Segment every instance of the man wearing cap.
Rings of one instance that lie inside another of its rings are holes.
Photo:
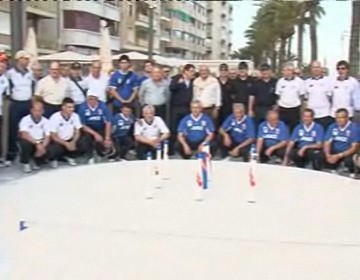
[[[289,127],[290,133],[300,121],[300,111],[302,103],[302,100],[305,94],[305,84],[303,80],[298,77],[294,76],[294,66],[290,64],[286,64],[283,68],[283,77],[277,81],[275,93],[278,95],[278,102],[280,118]]]
[[[90,74],[85,78],[84,79],[85,85],[86,83],[87,92],[97,95],[99,100],[105,103],[107,102],[107,95],[109,83],[109,77],[106,73],[102,73],[101,70],[101,62],[97,61],[96,61],[92,63],[90,70]]]
[[[44,116],[48,118],[53,114],[60,110],[63,99],[70,96],[70,83],[69,79],[65,78],[60,75],[60,64],[57,62],[52,62],[50,65],[50,74],[45,77],[39,81],[36,90],[35,95],[42,97],[44,103],[44,107],[45,111]]]
[[[98,100],[97,94],[92,93],[88,93],[86,102],[80,105],[79,112],[80,119],[83,126],[83,134],[80,140],[80,145],[86,152],[87,157],[90,164],[94,162],[94,151],[96,151],[99,156],[104,156],[109,154],[111,150],[112,146],[111,131],[111,114],[108,108],[104,102]]]
[[[29,65],[30,55],[24,49],[17,52],[15,57],[16,61],[16,65],[7,72],[9,83],[10,101],[11,99],[9,110],[8,145],[6,160],[5,164],[9,166],[16,156],[18,150],[17,146],[18,126],[21,119],[30,113],[31,102],[30,101],[34,91],[35,85],[31,72],[27,69]]]
[[[193,101],[200,101],[202,108],[203,113],[207,114],[212,118],[214,123],[217,123],[218,118],[219,110],[221,106],[221,89],[220,85],[218,81],[215,77],[210,76],[210,72],[208,66],[202,65],[199,69],[200,76],[194,80],[193,89]]]
[[[69,78],[70,82],[70,97],[74,100],[75,104],[75,111],[78,112],[79,110],[80,105],[85,101],[86,97],[87,89],[87,85],[84,80],[81,76],[81,64],[76,62],[71,64],[70,69],[70,74]]]
[[[233,84],[229,79],[228,65],[224,63],[219,65],[219,70],[220,74],[218,78],[221,87],[222,105],[220,109],[219,124],[223,123],[226,119],[232,112],[232,105],[234,101],[234,89]]]
[[[321,63],[317,61],[313,61],[311,64],[311,72],[312,76],[305,81],[305,85],[307,104],[307,108],[311,109],[315,112],[315,117],[314,121],[322,126],[325,131],[333,121],[330,115],[331,101],[331,81],[329,77],[323,76]]]
[[[251,115],[255,117],[255,122],[257,126],[264,121],[265,121],[267,112],[272,109],[276,105],[277,99],[277,94],[276,96],[275,91],[277,80],[272,77],[272,72],[269,64],[262,64],[260,67],[260,71],[261,75],[260,79],[256,81],[252,84],[252,88],[250,93],[249,106],[249,111]]]
[[[248,75],[248,66],[246,62],[240,62],[238,68],[238,76],[233,82],[235,94],[234,92],[234,102],[244,104],[247,112],[248,112],[249,98],[251,91],[253,83],[253,79]],[[252,117],[252,112],[248,115]]]
[[[119,59],[119,67],[118,71],[114,72],[110,78],[110,94],[113,99],[113,113],[119,112],[122,103],[126,103],[133,104],[136,98],[137,91],[139,84],[138,78],[136,74],[130,70],[130,58],[126,55],[122,55]]]

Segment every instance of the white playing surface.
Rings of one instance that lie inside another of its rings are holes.
[[[258,187],[255,194],[249,193],[248,164],[235,162],[213,162],[213,179],[203,201],[195,201],[195,173],[198,162],[170,160],[167,169],[170,180],[164,182],[163,188],[155,190],[155,199],[145,200],[146,187],[156,184],[149,174],[148,162],[123,162],[61,169],[54,171],[44,171],[24,179],[0,185],[0,280],[206,280],[294,280],[299,279],[329,280],[356,279],[360,274],[360,182],[326,173],[267,165],[258,165],[256,171]],[[19,220],[32,221],[28,229],[18,232]],[[255,205],[246,202],[253,194],[256,200]]]

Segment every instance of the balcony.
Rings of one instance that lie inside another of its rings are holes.
[[[26,11],[29,13],[35,14],[46,18],[55,18],[57,17],[58,3],[55,1],[26,1]]]
[[[169,42],[170,40],[170,32],[168,31],[162,31],[161,33],[160,40],[164,42]]]
[[[145,28],[149,28],[149,17],[147,15],[141,14],[137,14],[135,24],[135,26],[140,26]]]
[[[167,22],[171,20],[170,12],[167,10],[163,10],[162,8],[160,15],[160,20],[164,21],[168,21]]]
[[[167,41],[167,46],[168,48],[179,49],[187,50],[191,49],[191,44],[193,43],[184,41],[181,39],[175,38],[171,38],[171,39],[168,43]]]
[[[85,46],[93,48],[99,48],[99,47],[101,43],[101,37],[100,33],[90,31],[74,29],[64,29],[62,33],[62,40],[65,45]],[[112,50],[114,50],[118,51],[120,48],[120,41],[119,37],[116,37],[110,36],[110,46]]]
[[[39,49],[50,50],[57,50],[57,44],[58,38],[48,36],[44,36],[38,35],[36,39],[37,41],[37,46]]]
[[[149,43],[148,39],[144,38],[137,38],[136,43],[136,45],[141,47],[148,48],[149,44]]]
[[[0,11],[10,11],[10,2],[8,1],[0,1]]]

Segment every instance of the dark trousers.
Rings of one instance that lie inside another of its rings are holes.
[[[80,137],[79,142],[79,149],[81,153],[85,153],[88,158],[92,158],[94,154],[94,151],[96,151],[97,155],[101,156],[101,157],[106,155],[110,153],[110,149],[106,149],[103,144],[103,143],[96,142],[93,136],[88,133],[85,133]],[[102,135],[104,134],[97,132]]]
[[[335,164],[331,164],[327,162],[325,162],[325,167],[329,169],[335,170],[338,169],[341,164],[344,163],[345,167],[349,170],[350,173],[354,173],[355,169],[355,166],[353,158],[354,156],[352,155],[345,158],[343,158],[336,163]],[[336,154],[336,152],[332,151],[331,150],[331,154]]]
[[[55,142],[54,142],[49,145],[48,154],[49,154],[48,157],[50,161],[58,160],[66,156],[66,157],[73,158],[77,157],[79,154],[79,150],[77,149],[74,151],[68,151],[64,146],[59,143]],[[71,141],[70,139],[69,142]]]
[[[44,117],[49,118],[51,117],[51,115],[59,111],[60,111],[61,107],[61,105],[55,105],[44,102]]]
[[[327,128],[335,121],[332,117],[328,116],[327,117],[317,118],[314,119],[315,122],[319,124],[323,127],[325,132],[326,132]]]
[[[280,158],[282,160],[284,159],[286,148],[285,147],[275,150],[271,156],[274,156]],[[260,155],[260,161],[261,163],[265,163],[269,161],[270,159],[269,157],[265,155],[265,151],[270,147],[263,147],[262,151]]]
[[[244,162],[248,162],[249,161],[250,153],[250,147],[252,146],[248,145],[250,146],[244,147],[239,149],[239,153],[237,157],[242,158]],[[222,141],[221,150],[221,157],[223,158],[227,158],[225,157],[229,156],[229,152],[239,145],[239,143],[234,143],[234,141],[230,147],[226,147],[225,144],[224,146]]]
[[[168,124],[168,122],[166,114],[166,106],[165,104],[163,105],[158,105],[154,106],[155,110],[155,115],[161,117],[163,121],[167,124]]]
[[[186,142],[189,146],[193,153],[197,153],[198,152],[198,148],[204,141],[204,140],[196,142],[191,142],[186,139],[185,140]],[[183,159],[189,159],[193,156],[185,154],[182,144],[178,142],[177,145],[177,150]],[[214,154],[215,155],[217,147],[216,148],[216,143],[215,141],[211,141],[210,144],[210,152],[213,158]]]
[[[152,158],[153,160],[154,158],[155,160],[156,156],[157,149],[152,146],[148,145],[143,143],[137,142],[135,147],[137,159],[141,160],[145,160],[147,159],[147,155],[150,151]]]
[[[300,105],[299,107],[289,108],[279,107],[279,115],[281,120],[285,122],[287,125],[289,129],[289,132],[293,132],[292,131],[299,122],[300,120]]]
[[[22,118],[30,113],[30,108],[31,104],[30,101],[16,101],[12,100],[10,104],[9,111],[9,116],[8,139],[8,146],[6,160],[11,161],[15,159],[18,149],[17,145],[18,135],[18,129],[19,123]]]
[[[190,113],[189,108],[187,107],[172,107],[170,111],[170,125],[171,135],[169,149],[169,154],[174,154],[175,147],[177,139],[177,129],[179,124],[182,119]]]
[[[300,157],[298,154],[299,148],[294,148],[290,153],[290,159],[294,162],[297,167],[303,168],[305,167],[307,163],[311,162],[313,170],[322,170],[323,164],[323,154],[321,150],[315,149],[307,149],[303,157]]]
[[[36,164],[39,165],[43,163],[44,163],[47,158],[47,154],[41,157],[34,157],[36,150],[36,145],[33,144],[26,140],[21,139],[20,141],[19,139],[20,153],[20,163],[24,164],[28,164],[32,158]]]
[[[116,151],[114,156],[112,157],[116,158],[117,157],[122,158],[124,159],[126,155],[129,151],[133,145],[133,141],[131,137],[128,135],[120,137],[113,137],[113,141],[115,148]]]

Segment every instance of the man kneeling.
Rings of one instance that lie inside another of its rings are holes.
[[[75,158],[78,154],[78,141],[80,137],[80,130],[82,127],[79,117],[74,111],[75,107],[74,101],[70,98],[64,98],[61,107],[61,111],[55,113],[51,116],[50,121],[52,143],[49,148],[49,158],[51,162],[51,166],[54,168],[58,168],[58,159],[65,159],[71,166],[75,166],[76,164]]]
[[[264,163],[265,162],[269,161],[270,157],[274,156],[279,158],[283,160],[285,154],[285,150],[289,136],[288,129],[284,122],[280,121],[278,111],[270,110],[267,114],[267,121],[263,122],[259,127],[257,145],[257,152],[260,156],[260,162]]]
[[[216,146],[215,147],[215,143],[212,142],[214,134],[214,126],[211,118],[206,114],[202,114],[202,107],[200,101],[192,101],[190,109],[192,113],[184,117],[180,122],[178,129],[178,150],[180,154],[184,159],[188,159],[192,157],[193,152],[202,152],[205,146],[209,144],[211,154],[214,155]]]
[[[221,141],[222,143],[222,159],[228,156],[237,157],[242,157],[246,163],[249,159],[249,154],[251,145],[255,140],[255,130],[254,125],[252,119],[245,115],[245,108],[243,104],[233,104],[233,114],[228,117],[222,125],[219,131],[222,137]]]
[[[48,119],[43,116],[43,105],[41,101],[34,100],[32,103],[31,113],[20,120],[19,131],[20,135],[19,144],[21,149],[20,156],[20,161],[23,165],[23,172],[28,173],[34,170],[38,170],[40,166],[46,159],[47,155],[47,151],[48,145],[50,141],[50,128]],[[33,165],[31,170],[30,161],[33,160]]]
[[[322,152],[324,133],[323,127],[319,124],[314,122],[314,111],[311,109],[305,109],[302,115],[302,124],[297,125],[294,130],[292,134],[291,139],[287,146],[286,153],[283,163],[283,165],[287,165],[289,162],[289,158],[294,162],[297,167],[304,168],[307,163],[311,161],[313,170],[322,170],[322,160],[323,162]]]

